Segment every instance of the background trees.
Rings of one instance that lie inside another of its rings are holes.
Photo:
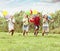
[[[54,20],[54,22],[53,23],[49,23],[50,25],[50,27],[51,31],[49,32],[56,33],[60,33],[60,10],[59,10],[54,13],[50,13],[50,14]],[[23,11],[19,11],[21,12],[16,12],[14,15],[16,21],[15,26],[15,31],[20,32],[22,32],[22,24],[23,14],[26,12]],[[8,29],[7,24],[7,23],[5,19],[2,17],[0,19],[0,31],[6,31],[4,32],[8,31],[7,27]],[[33,28],[32,30],[33,27],[33,24],[31,22],[30,24],[30,32],[33,32]],[[42,26],[40,26],[40,33],[42,29]],[[40,13],[41,17],[42,19],[42,13]],[[41,19],[41,23],[42,25],[42,21]]]

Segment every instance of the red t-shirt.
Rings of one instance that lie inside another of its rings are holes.
[[[39,26],[40,24],[40,17],[39,16],[35,16],[34,19],[34,25]]]

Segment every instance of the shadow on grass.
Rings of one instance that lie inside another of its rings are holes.
[[[9,39],[9,37],[0,37],[0,39]]]
[[[43,37],[41,34],[39,34],[36,36],[34,34],[30,35],[28,33],[28,36],[27,35],[23,36],[22,34],[19,34],[20,38],[22,36],[23,37],[38,37],[36,38],[40,37],[41,39],[41,37],[48,38],[60,38],[60,36],[57,36],[53,34],[51,36],[50,34],[46,35],[46,33]]]

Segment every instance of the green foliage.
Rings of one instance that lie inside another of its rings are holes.
[[[0,31],[7,31],[7,27],[8,28],[6,20],[4,18],[0,18]]]
[[[60,28],[60,10],[56,11],[55,13],[51,13],[52,19],[54,19],[54,22],[53,23],[49,23],[50,27],[50,30],[52,30],[56,33],[55,29],[58,31],[59,26]],[[23,14],[26,12],[23,11],[19,11],[21,12],[16,12],[14,15],[16,21],[14,22],[16,22],[15,25],[15,31],[20,32],[22,32],[22,27],[23,23],[22,25]],[[1,17],[0,20],[0,31],[8,31],[8,28],[7,23],[5,19]],[[33,26],[34,28],[33,23],[29,23],[30,28],[29,29],[30,31],[28,32],[33,32],[34,29]],[[42,31],[42,12],[40,13],[41,19],[40,32]],[[30,16],[30,15],[29,14],[29,16]],[[56,29],[56,28],[57,28],[57,29]]]
[[[58,27],[52,30],[51,29],[51,33],[55,33],[60,34],[60,27]]]
[[[55,28],[60,26],[60,10],[58,11],[57,11],[53,14],[52,15],[52,16],[54,20],[53,26],[55,27]]]

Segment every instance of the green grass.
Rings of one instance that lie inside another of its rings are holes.
[[[4,32],[0,32],[0,51],[60,51],[60,34],[51,34],[43,36],[42,37],[40,32],[39,34],[36,38],[33,34],[34,33],[29,33],[29,35],[25,37],[21,35],[23,34],[21,33],[15,33],[14,36],[10,36],[8,33]]]

